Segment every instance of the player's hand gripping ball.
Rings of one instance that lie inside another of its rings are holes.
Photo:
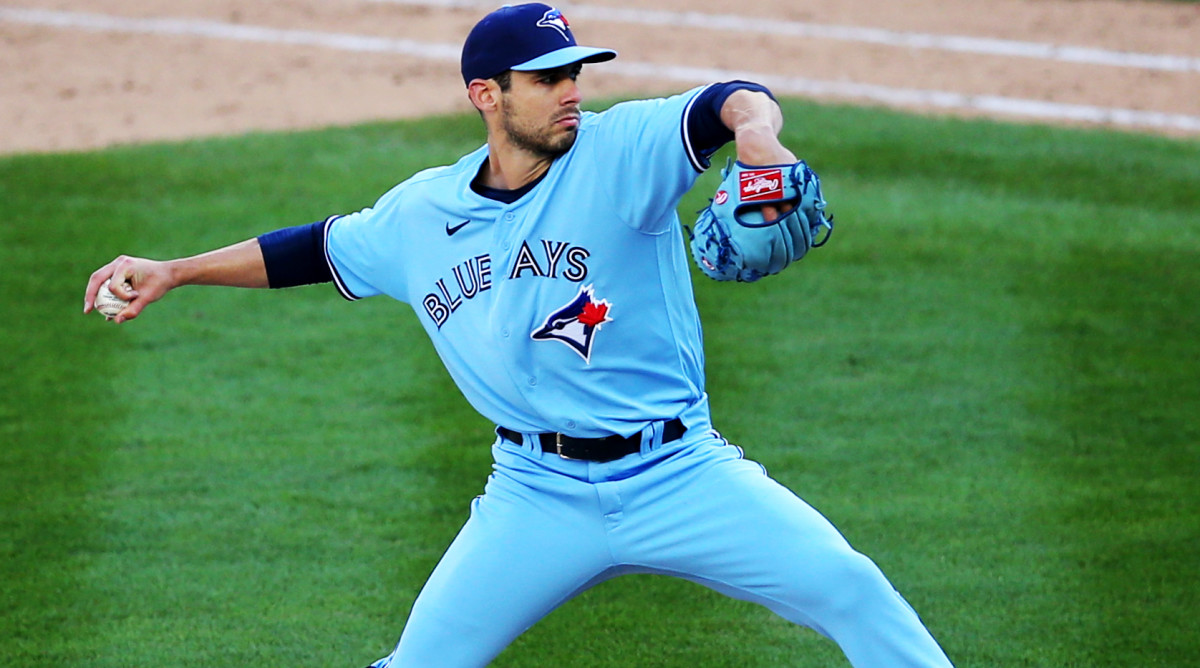
[[[700,211],[693,230],[689,230],[691,251],[698,268],[714,280],[751,282],[781,271],[791,263],[802,259],[810,249],[824,245],[833,229],[833,217],[826,215],[819,179],[804,161],[784,165],[752,166],[730,160],[722,172],[722,181],[709,206]],[[764,205],[790,209],[771,220],[765,219],[761,209]]]
[[[121,299],[112,293],[109,287],[111,279],[105,281],[100,287],[96,296],[94,304],[95,310],[104,315],[106,319],[111,319],[117,315],[128,306],[130,302]]]

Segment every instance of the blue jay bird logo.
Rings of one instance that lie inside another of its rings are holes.
[[[582,357],[586,363],[590,364],[590,356],[594,335],[604,323],[613,321],[609,314],[611,304],[606,300],[595,300],[593,285],[583,286],[573,300],[549,316],[540,327],[531,333],[531,338],[538,341],[555,340],[568,346]]]
[[[558,9],[550,8],[536,24],[539,27],[547,27],[555,29],[563,36],[564,40],[571,41],[568,33],[570,26],[565,16]]]

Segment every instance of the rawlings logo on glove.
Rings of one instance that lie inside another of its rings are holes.
[[[765,170],[759,169],[742,171],[739,175],[739,179],[741,198],[743,202],[760,201],[771,201],[783,199],[784,191],[782,185],[783,178],[781,168]]]
[[[752,282],[764,276],[777,273],[827,241],[833,229],[833,218],[825,214],[826,203],[821,193],[819,178],[803,160],[791,165],[749,166],[731,160],[722,172],[722,182],[709,206],[700,212],[693,230],[689,230],[691,251],[697,265],[707,276],[716,280]],[[770,221],[765,219],[761,210],[764,204],[789,209]]]

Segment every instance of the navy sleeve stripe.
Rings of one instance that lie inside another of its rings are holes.
[[[332,224],[339,216],[332,216],[325,221],[325,225],[323,245],[325,260],[330,270],[335,286],[342,297],[349,301],[356,301],[362,298],[353,293],[347,286],[344,280],[340,275],[329,253],[329,235]]]

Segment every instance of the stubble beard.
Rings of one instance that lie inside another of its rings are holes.
[[[577,128],[571,128],[567,130],[559,130],[557,126],[552,123],[549,127],[535,128],[524,127],[515,120],[511,111],[506,106],[501,115],[502,127],[513,146],[538,156],[549,158],[555,158],[567,152],[572,147],[577,135]]]

